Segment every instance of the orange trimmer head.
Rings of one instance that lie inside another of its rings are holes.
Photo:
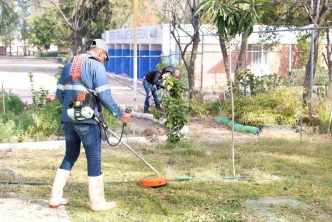
[[[167,183],[166,177],[162,175],[157,174],[155,175],[151,175],[144,177],[139,180],[139,185],[145,187],[160,187],[166,185]]]

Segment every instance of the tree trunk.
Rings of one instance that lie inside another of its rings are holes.
[[[73,41],[72,52],[74,56],[77,55],[78,47],[78,41],[77,30],[73,30]]]
[[[227,81],[230,81],[230,75],[229,62],[227,50],[226,43],[224,39],[222,38],[224,37],[219,36],[219,41],[223,57],[224,64],[225,70]]]
[[[307,61],[306,67],[304,84],[304,88],[303,99],[304,105],[309,105],[308,101],[310,94],[310,85],[311,67],[311,59],[309,55],[308,63]],[[318,58],[319,42],[319,30],[317,30],[315,31],[314,40],[314,62],[313,73],[313,77],[312,81],[314,80],[317,62]],[[310,50],[310,54],[311,56],[311,52]]]
[[[234,82],[237,87],[238,88],[239,88],[238,83],[237,76],[237,72],[238,74],[239,69],[243,69],[243,55],[247,44],[248,38],[249,37],[245,31],[243,34],[242,32],[241,46],[238,58],[237,57],[237,61],[235,69],[235,77]]]
[[[330,41],[329,29],[327,29],[326,32],[327,41],[326,50],[326,56],[323,52],[324,59],[326,64],[328,68],[329,82],[332,83],[332,58],[331,60],[332,54],[332,45]]]
[[[188,73],[188,80],[190,92],[189,94],[189,98],[190,100],[194,97],[195,93],[195,63],[197,55],[198,46],[200,41],[199,32],[197,28],[197,32],[195,29],[195,32],[193,36],[193,43],[191,53],[189,66]]]

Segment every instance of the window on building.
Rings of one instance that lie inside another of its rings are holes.
[[[252,45],[252,54],[251,71],[257,76],[265,75],[270,73],[270,63],[269,52],[264,50],[265,49],[261,46],[263,45]]]

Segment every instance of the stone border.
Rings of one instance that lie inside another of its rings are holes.
[[[55,149],[64,148],[65,146],[65,140],[58,140],[56,141],[44,141],[34,142],[12,143],[0,143],[0,151],[8,151],[24,149],[42,149],[46,150],[51,149]],[[154,122],[155,123],[162,125],[162,123],[166,120],[158,120],[154,118],[152,114],[142,113],[133,111],[131,116],[138,118],[150,120]],[[150,140],[143,136],[141,137],[123,137],[122,140],[127,143],[146,143],[150,142]],[[161,142],[165,142],[167,139],[167,135],[162,135],[164,136],[160,136],[153,138],[151,138],[151,140],[155,140]],[[185,125],[181,131],[185,136],[188,133],[189,129],[187,125]],[[118,141],[115,137],[110,140],[111,143],[115,143]],[[103,142],[103,144],[108,144],[105,142]]]

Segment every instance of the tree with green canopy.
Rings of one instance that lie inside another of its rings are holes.
[[[11,50],[11,43],[17,34],[17,30],[16,28],[19,21],[18,18],[18,14],[15,12],[16,2],[12,0],[0,0],[0,37],[6,47],[9,45],[10,53],[10,55],[12,55]]]
[[[31,43],[34,45],[44,49],[47,50],[49,49],[50,45],[54,40],[54,26],[56,25],[57,21],[57,16],[55,11],[50,8],[46,9],[46,10],[44,14],[38,15],[28,19],[27,24],[28,24],[27,31],[27,36]]]

